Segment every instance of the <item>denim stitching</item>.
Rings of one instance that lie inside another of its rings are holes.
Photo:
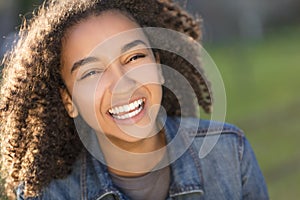
[[[246,137],[243,136],[239,137],[239,158],[241,162],[243,158],[244,148],[244,142],[245,138]]]
[[[86,160],[86,152],[84,152],[82,156],[82,162],[81,177],[81,186],[82,190],[81,195],[82,200],[87,200],[87,196],[86,192],[87,194],[86,179],[86,163],[87,165]]]
[[[198,157],[199,156],[195,155],[196,150],[195,152],[192,148],[194,148],[193,144],[189,144],[191,143],[188,141],[188,137],[183,137],[183,142],[187,145],[189,145],[189,147],[187,150],[193,159],[196,166],[196,169],[198,173],[200,179],[201,179],[202,184],[204,179],[203,177],[203,174],[201,169],[200,160],[199,162]],[[182,195],[191,193],[195,193],[197,192],[201,194],[201,195],[205,192],[201,189],[197,188],[196,189],[194,185],[191,186],[181,187],[180,192],[175,192],[171,194],[170,195],[171,199],[173,197]],[[181,130],[179,134],[182,133],[183,130]]]

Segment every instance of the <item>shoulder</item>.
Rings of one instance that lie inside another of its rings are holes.
[[[193,157],[194,162],[198,164],[203,181],[206,194],[218,195],[218,191],[222,193],[221,195],[227,194],[228,198],[238,197],[236,199],[246,198],[247,199],[269,199],[266,185],[254,153],[250,144],[246,138],[242,130],[234,125],[228,123],[205,120],[194,118],[167,118],[166,125],[170,131],[171,129],[180,131],[180,133],[175,132],[183,136],[181,142],[184,142],[187,137],[191,141],[187,155]]]
[[[176,134],[179,132],[186,137],[192,139],[194,144],[193,146],[198,149],[200,157],[204,157],[210,153],[211,157],[215,152],[218,157],[220,153],[233,154],[239,159],[237,160],[242,160],[245,146],[247,144],[247,140],[242,130],[233,124],[222,122],[207,120],[196,118],[189,117],[185,118],[173,117],[168,117],[166,121],[166,127],[171,134]]]
[[[174,128],[178,130],[179,131],[183,131],[189,134],[189,135],[198,137],[211,136],[219,134],[232,134],[238,137],[244,137],[244,134],[242,130],[236,126],[232,124],[223,122],[208,120],[201,119],[192,117],[168,117],[166,120],[165,125],[166,123],[167,128]]]
[[[38,200],[59,199],[76,199],[80,198],[80,190],[81,192],[80,185],[80,176],[82,161],[82,155],[80,155],[75,163],[73,164],[72,171],[67,177],[60,179],[53,179],[49,184],[45,186],[39,195],[35,197],[29,197],[25,198],[24,195],[24,183],[22,183],[17,187],[16,191],[16,195],[18,200]]]

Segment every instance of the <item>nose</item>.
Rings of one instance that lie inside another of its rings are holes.
[[[110,65],[106,71],[108,78],[109,82],[109,89],[112,94],[116,94],[120,95],[123,94],[127,94],[127,95],[133,92],[136,85],[137,84],[135,80],[134,80],[130,77],[126,75],[126,70],[125,70],[123,65],[117,61],[115,61]]]

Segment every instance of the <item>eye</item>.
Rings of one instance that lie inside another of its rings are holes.
[[[95,75],[98,74],[102,73],[103,71],[104,70],[95,69],[94,70],[90,70],[82,74],[82,77],[81,75],[80,80],[82,80]]]
[[[130,62],[138,60],[138,59],[146,57],[146,55],[144,54],[136,54],[132,56],[126,61],[126,64]]]

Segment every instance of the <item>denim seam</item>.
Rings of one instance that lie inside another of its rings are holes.
[[[202,196],[204,192],[202,191],[204,190],[198,189],[185,188],[183,189],[188,189],[188,191],[184,191],[172,194],[170,194],[171,199],[172,198],[178,196],[184,195],[187,194],[196,193],[200,193]]]
[[[87,194],[86,179],[86,163],[87,165],[86,160],[86,152],[84,152],[82,156],[82,161],[81,176],[81,196],[82,200],[87,200],[87,196],[86,192]]]
[[[244,142],[245,138],[246,137],[243,136],[239,137],[239,158],[241,162],[243,158],[244,148]]]
[[[201,182],[204,186],[204,179],[200,164],[200,160],[198,159],[198,155],[195,155],[195,151],[194,151],[190,148],[193,147],[194,146],[189,146],[191,147],[187,150],[189,150],[190,154],[194,160],[194,162],[197,168],[198,174],[201,179]],[[201,190],[202,192],[201,194],[203,194],[204,190],[203,192],[203,189]]]
[[[226,127],[222,129],[221,134],[233,134],[237,135],[238,139],[238,157],[240,161],[241,161],[243,157],[244,145],[244,139],[245,137],[243,131],[237,128],[233,127]],[[196,135],[190,131],[189,130],[189,134],[194,135],[196,136],[194,137],[201,137],[209,135],[210,136],[216,135],[220,133],[220,129],[213,129],[208,132],[208,129],[204,129],[197,131]]]
[[[181,188],[180,192],[175,192],[175,190],[172,191],[172,193],[170,193],[170,197],[173,197],[185,194],[193,193],[198,192],[202,195],[204,193],[203,188],[200,187],[203,185],[190,185],[192,186],[179,187]],[[194,146],[191,144],[187,150],[192,158],[196,166],[196,169],[202,184],[203,184],[203,180],[204,180],[200,162],[198,158],[198,155],[195,155],[196,151],[193,150]],[[184,142],[185,144],[189,144],[188,139],[187,137],[183,137]],[[199,187],[201,188],[198,188]]]
[[[99,197],[92,198],[95,200],[100,200],[106,196],[108,195],[112,195],[114,199],[119,200],[125,200],[122,194],[123,193],[121,193],[117,190],[111,189],[106,190],[102,195],[101,193],[100,197],[98,194],[97,196]]]
[[[220,133],[221,131],[221,134],[228,134],[232,133],[236,134],[241,137],[244,135],[242,131],[236,128],[228,127],[226,127],[221,129],[219,128],[213,128],[209,130],[210,129],[201,129],[196,132],[196,135],[195,132],[189,129],[182,129],[191,135],[198,137],[209,135],[215,135]]]
[[[112,191],[108,191],[106,192],[100,196],[96,198],[93,199],[98,200],[100,200],[106,196],[108,195],[112,195],[116,193]]]

